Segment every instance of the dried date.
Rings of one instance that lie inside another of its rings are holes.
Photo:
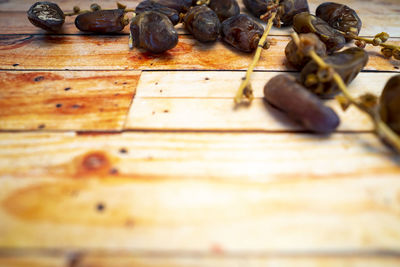
[[[175,25],[179,22],[180,16],[179,18],[179,13],[175,9],[169,8],[158,3],[152,0],[146,0],[139,3],[135,10],[136,15],[137,15],[146,11],[157,11],[165,15],[170,19],[173,24],[174,25]]]
[[[223,22],[223,21],[240,13],[240,9],[238,4],[236,0],[211,0],[209,6],[217,15],[220,21]]]
[[[202,42],[209,42],[217,40],[219,36],[220,32],[221,24],[215,12],[211,9],[204,5],[200,5],[202,6],[198,6],[190,8],[188,12],[184,17],[184,21],[186,29],[198,40]]]
[[[261,24],[256,21],[249,16],[245,14],[240,14],[225,20],[222,24],[222,35],[223,41],[240,50],[244,52],[251,52],[255,50],[262,35],[264,30]]]
[[[298,14],[294,16],[293,21],[293,29],[298,33],[315,33],[325,44],[327,48],[327,52],[330,53],[339,50],[344,47],[346,42],[344,36],[337,30],[333,28],[326,22],[318,17],[305,12]]]
[[[75,25],[80,31],[106,34],[111,33],[116,33],[122,31],[125,27],[125,26],[129,24],[129,20],[125,16],[125,11],[122,9],[115,9],[113,10],[101,10],[90,12],[88,12],[78,15],[75,20]]]
[[[351,82],[365,66],[368,61],[368,53],[363,49],[356,47],[352,47],[341,52],[337,52],[325,58],[324,61],[332,67],[342,78],[346,85],[350,84]],[[318,63],[311,61],[302,69],[300,79],[301,83],[311,91],[317,95],[324,98],[330,98],[339,92],[339,89],[335,81],[328,78],[329,74],[319,68]]]
[[[396,75],[389,79],[384,88],[381,97],[380,96],[379,112],[381,119],[395,132],[400,135],[400,75]]]
[[[170,49],[176,46],[178,42],[178,34],[173,25],[167,16],[161,13],[154,11],[146,11],[136,16],[132,22],[130,26],[132,41],[133,46],[140,48],[142,48],[154,53],[161,53]]]
[[[31,6],[27,13],[28,18],[31,23],[35,26],[43,29],[49,31],[56,32],[60,30],[65,20],[65,16],[63,12],[57,4],[49,2],[37,2]]]
[[[337,114],[329,107],[325,106],[323,102],[316,96],[311,93],[302,86],[296,82],[295,78],[286,74],[281,74],[271,79],[264,87],[264,96],[267,101],[268,102],[282,111],[290,118],[298,122],[307,129],[314,132],[327,134],[333,132],[341,122]]]

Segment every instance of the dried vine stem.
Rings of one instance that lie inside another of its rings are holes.
[[[314,50],[310,50],[308,54],[318,65],[322,69],[328,70],[328,72],[332,74],[332,78],[338,86],[341,91],[347,100],[362,111],[368,114],[374,123],[376,133],[382,137],[390,143],[395,149],[400,154],[400,137],[388,127],[386,123],[382,121],[379,115],[373,109],[369,108],[352,96],[348,90],[347,87],[338,73],[317,54]],[[297,34],[293,32],[292,37],[297,46],[300,41]]]
[[[257,48],[252,62],[248,68],[245,76],[237,92],[234,100],[236,104],[240,104],[242,101],[244,97],[251,103],[253,99],[254,98],[252,89],[250,83],[250,78],[253,71],[258,62],[261,55],[261,53],[265,45],[266,39],[271,29],[273,24],[273,20],[275,19],[277,12],[273,12],[270,17],[268,21],[267,26],[260,40],[259,40]]]

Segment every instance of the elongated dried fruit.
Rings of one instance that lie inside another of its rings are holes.
[[[192,5],[192,0],[153,0],[156,2],[166,7],[174,9],[180,13],[185,13],[189,10]]]
[[[152,0],[145,0],[141,2],[138,5],[135,10],[136,15],[137,15],[146,11],[157,11],[165,15],[170,19],[174,26],[175,25],[179,22],[179,13],[174,9],[166,7]]]
[[[217,15],[220,21],[222,22],[227,19],[240,13],[240,9],[237,1],[235,0],[211,0],[209,6]]]
[[[295,15],[304,12],[309,12],[309,8],[307,0],[281,0],[280,3],[278,11],[278,16],[283,26],[288,26],[293,24],[293,19]]]
[[[324,61],[332,67],[342,78],[346,85],[350,84],[351,82],[366,65],[368,61],[368,53],[363,49],[357,47],[353,47],[336,53],[324,58]],[[334,81],[325,75],[330,75],[324,71],[319,69],[318,64],[313,61],[311,61],[302,69],[300,79],[301,83],[311,91],[317,95],[324,98],[330,98],[339,92],[339,89],[335,81]]]
[[[219,36],[220,32],[221,24],[217,16],[213,10],[204,5],[193,7],[192,6],[184,18],[185,27],[196,39],[202,42],[209,42],[217,40]]]
[[[178,41],[178,34],[173,25],[167,16],[161,13],[154,11],[146,11],[136,16],[132,22],[130,26],[131,35],[132,35],[133,46],[140,48],[142,48],[154,53],[161,53],[168,50],[173,48],[177,45]]]
[[[387,123],[390,128],[398,134],[400,135],[400,75],[396,75],[389,79],[384,88],[382,94],[380,98],[379,111],[381,118],[385,123]]]
[[[358,36],[361,29],[362,23],[356,12],[348,6],[342,4],[331,2],[327,2],[318,6],[316,10],[316,16],[322,19],[328,23],[332,27],[336,29],[346,33],[350,33]]]
[[[77,16],[75,20],[75,24],[77,28],[81,31],[86,32],[100,33],[104,34],[111,33],[116,33],[122,31],[129,22],[125,17],[125,13],[123,9],[115,9],[113,10],[102,10],[91,12],[84,13]]]
[[[256,21],[249,16],[245,14],[240,14],[225,20],[222,24],[222,33],[223,41],[240,50],[244,52],[251,52],[255,50],[262,35],[264,30],[261,24]]]
[[[277,26],[285,26],[292,25],[293,21],[293,17],[297,14],[303,12],[309,12],[309,8],[307,0],[281,0],[276,5],[274,0],[242,0],[245,6],[252,14],[258,18],[265,15],[267,20],[269,16],[268,14],[272,12],[277,12],[276,18]]]
[[[282,111],[290,118],[298,122],[310,131],[327,134],[333,132],[341,122],[337,114],[330,108],[324,105],[322,101],[316,96],[311,93],[302,86],[296,82],[295,78],[286,74],[281,74],[271,79],[264,87],[264,96],[267,101],[268,102]]]
[[[57,4],[49,2],[37,2],[31,6],[27,13],[28,18],[31,23],[37,27],[41,28],[48,31],[56,32],[60,30],[65,21],[65,17],[63,12]]]
[[[327,48],[327,52],[330,53],[339,50],[344,47],[345,43],[345,39],[343,35],[337,30],[331,27],[328,23],[321,19],[317,17],[306,12],[298,14],[294,16],[293,21],[293,29],[298,33],[315,33],[325,44]]]
[[[299,34],[299,48],[292,39],[285,48],[285,54],[287,59],[289,63],[300,70],[312,59],[308,55],[309,51],[314,50],[319,56],[324,57],[327,55],[326,48],[325,44],[313,33],[309,33],[305,34]]]

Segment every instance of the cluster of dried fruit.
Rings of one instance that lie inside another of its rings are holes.
[[[134,12],[130,27],[130,46],[145,49],[154,53],[161,53],[175,47],[178,42],[178,34],[173,26],[183,21],[186,29],[200,42],[213,42],[220,38],[229,45],[243,52],[252,52],[256,50],[254,58],[238,91],[235,101],[240,104],[244,97],[251,102],[253,95],[249,81],[250,76],[260,57],[261,52],[267,45],[266,39],[272,25],[278,27],[292,25],[296,33],[285,49],[287,60],[301,72],[298,80],[286,74],[276,76],[267,83],[264,89],[265,98],[270,103],[285,112],[288,116],[301,123],[306,129],[321,133],[331,133],[337,128],[340,122],[338,115],[330,108],[325,106],[321,98],[330,98],[342,92],[345,97],[337,97],[343,106],[354,105],[369,114],[374,121],[378,134],[384,139],[400,151],[400,143],[398,135],[400,131],[400,76],[393,77],[385,87],[379,105],[375,105],[377,98],[370,95],[355,99],[349,94],[346,87],[368,63],[368,55],[363,48],[368,44],[382,47],[384,57],[400,59],[400,47],[386,43],[389,37],[387,33],[379,33],[372,39],[358,37],[362,23],[356,12],[346,5],[329,2],[321,4],[316,11],[316,15],[310,14],[307,0],[242,0],[245,6],[256,18],[269,22],[265,29],[257,20],[246,14],[241,14],[237,0],[142,0],[134,11],[118,3],[118,9],[104,10],[97,4],[92,4],[89,12],[76,7],[72,13],[64,13],[56,4],[48,2],[37,2],[28,10],[28,18],[34,25],[49,31],[60,31],[66,16],[76,15],[75,24],[80,31],[99,33],[115,33],[123,30],[130,21],[125,14]],[[346,43],[353,40],[357,46],[337,53]]]

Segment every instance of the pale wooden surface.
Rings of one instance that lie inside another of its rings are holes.
[[[180,41],[177,47],[164,55],[156,56],[127,47],[127,30],[117,36],[94,36],[80,33],[73,26],[73,19],[68,17],[63,34],[49,35],[34,27],[26,20],[25,12],[34,1],[2,0],[0,6],[0,266],[12,267],[27,266],[69,267],[134,266],[146,267],[199,266],[292,266],[296,267],[365,266],[400,266],[400,158],[394,155],[371,133],[372,125],[365,116],[353,108],[343,113],[333,99],[326,102],[339,113],[342,122],[337,132],[329,137],[309,134],[263,101],[263,86],[272,77],[283,71],[293,71],[285,62],[283,51],[291,29],[273,29],[270,49],[263,52],[262,59],[252,80],[256,98],[251,107],[234,110],[232,99],[252,55],[239,53],[221,43],[210,45],[199,44],[179,25]],[[400,44],[400,6],[397,0],[374,1],[340,0],[357,10],[363,21],[362,35],[370,36],[385,30],[394,37],[390,42]],[[400,61],[382,59],[377,48],[368,47],[371,62],[349,87],[353,94],[380,93],[387,79],[399,73]],[[75,3],[86,8],[93,0],[58,0],[59,5],[68,11]],[[105,7],[114,7],[114,0],[98,1]],[[322,1],[310,1],[311,12]],[[123,2],[133,8],[137,0]]]

